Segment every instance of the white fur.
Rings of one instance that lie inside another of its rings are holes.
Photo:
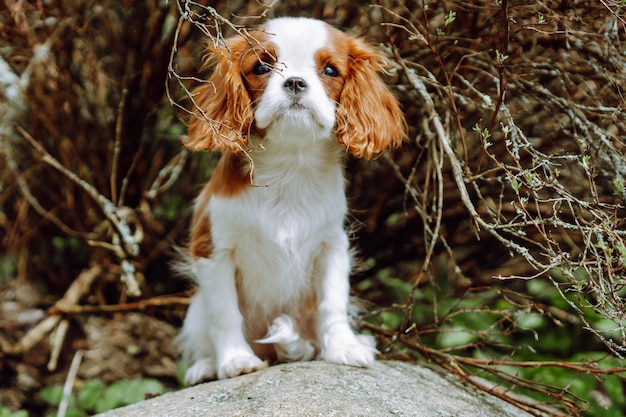
[[[326,96],[318,72],[314,58],[314,52],[326,45],[328,37],[326,26],[322,21],[297,18],[272,19],[268,24],[266,31],[270,35],[279,52],[276,68],[255,111],[255,120],[258,127],[264,129],[269,127],[268,136],[275,139],[292,140],[300,140],[299,131],[308,130],[307,134],[323,135],[328,136],[335,123],[336,104]],[[309,85],[309,90],[300,103],[308,107],[306,112],[290,109],[291,100],[284,94],[282,86],[285,80],[291,77],[302,77]],[[279,123],[272,123],[280,118]]]
[[[213,248],[210,259],[197,259],[192,267],[199,290],[192,300],[179,340],[187,357],[192,364],[185,377],[186,384],[193,384],[205,379],[225,378],[261,369],[269,365],[254,353],[273,343],[279,361],[308,360],[317,356],[329,362],[357,366],[368,366],[374,362],[375,349],[372,337],[354,335],[348,313],[351,260],[347,235],[344,230],[344,219],[347,209],[344,187],[342,160],[345,149],[333,138],[336,104],[326,96],[313,58],[315,51],[328,40],[324,23],[312,20],[287,18],[270,21],[266,31],[274,35],[282,70],[272,73],[267,88],[254,112],[257,125],[267,130],[264,138],[250,137],[251,146],[263,139],[263,147],[250,153],[254,163],[254,186],[228,197],[212,196],[202,214],[210,217]],[[282,87],[284,80],[292,76],[302,77],[309,85],[297,108],[291,106],[291,98]],[[303,313],[303,303],[313,295],[316,301],[316,311]],[[310,322],[315,328],[302,328]]]
[[[275,344],[279,358],[285,361],[305,361],[313,359],[315,355],[315,348],[311,342],[302,338],[298,332],[294,321],[290,316],[282,315],[275,319],[269,329],[266,337],[256,341],[257,343],[268,344]]]

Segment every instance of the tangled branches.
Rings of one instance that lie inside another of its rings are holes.
[[[168,146],[166,135],[155,125],[156,107],[163,95],[163,90],[153,89],[154,79],[164,79],[165,67],[149,67],[146,62],[158,62],[169,55],[173,29],[164,24],[176,11],[170,5],[130,9],[74,2],[50,3],[49,8],[8,0],[0,12],[0,80],[0,93],[6,100],[0,103],[2,126],[0,130],[0,162],[4,168],[0,174],[0,259],[2,284],[16,276],[15,300],[27,307],[37,307],[45,296],[61,293],[64,307],[78,305],[95,292],[100,303],[107,303],[107,285],[114,288],[114,303],[152,291],[144,279],[151,262],[170,250],[167,244],[154,244],[184,230],[184,222],[174,223],[158,214],[163,194],[175,183],[187,158],[187,152],[180,150],[177,142]],[[54,371],[69,321],[60,315],[54,315],[33,328],[20,341],[2,350],[0,354],[21,355],[52,332],[49,368]],[[154,23],[143,33],[129,33],[139,15],[145,24]],[[147,170],[144,161],[152,157],[155,164]],[[160,142],[163,149],[155,152],[153,145]],[[106,43],[98,34],[106,30]]]
[[[431,360],[472,383],[536,414],[580,415],[585,400],[598,409],[623,405],[616,394],[626,352],[626,245],[625,216],[626,182],[625,21],[622,1],[542,1],[527,5],[506,1],[382,1],[376,6],[334,1],[235,5],[220,1],[212,7],[184,0],[161,6],[55,2],[49,20],[37,4],[9,1],[0,14],[0,71],[2,160],[8,168],[0,172],[0,228],[3,232],[0,266],[23,283],[33,276],[42,277],[51,292],[66,294],[48,305],[51,319],[42,321],[18,344],[23,351],[54,328],[64,338],[60,315],[121,311],[184,301],[175,296],[126,302],[127,292],[150,294],[150,287],[167,287],[158,272],[168,260],[170,242],[184,240],[185,214],[201,176],[211,172],[210,162],[180,152],[181,125],[173,120],[168,103],[193,118],[183,100],[193,103],[192,86],[203,81],[197,72],[207,41],[219,46],[231,34],[249,35],[246,28],[271,15],[305,14],[386,44],[393,64],[388,80],[403,103],[412,141],[397,153],[370,162],[348,161],[349,188],[354,222],[361,225],[356,243],[368,270],[356,275],[354,288],[374,305],[364,325],[382,338],[384,356]],[[537,404],[509,394],[519,388],[546,403]],[[191,161],[186,178],[178,176],[187,161]],[[565,375],[547,372],[558,367]],[[131,286],[119,286],[121,276]]]
[[[427,144],[437,148],[434,155],[444,155],[460,197],[474,226],[476,237],[486,232],[515,255],[522,257],[535,272],[523,279],[548,276],[565,299],[584,317],[582,309],[590,308],[615,322],[615,331],[609,337],[587,324],[619,357],[625,344],[623,322],[626,311],[623,299],[626,256],[623,200],[626,196],[624,152],[625,103],[622,94],[624,83],[619,74],[626,69],[619,46],[625,35],[618,13],[603,13],[599,33],[585,29],[586,20],[582,16],[587,10],[573,9],[574,18],[540,5],[533,8],[540,21],[533,22],[526,7],[509,7],[505,1],[498,7],[479,8],[481,13],[491,12],[490,21],[506,33],[494,35],[494,43],[479,50],[460,41],[450,44],[449,38],[459,39],[461,35],[433,36],[429,31],[436,12],[423,10],[420,26],[396,14],[402,28],[414,39],[421,39],[440,65],[430,70],[399,50],[396,56],[427,118],[434,127],[436,140]],[[443,188],[439,183],[430,205],[437,214],[443,210],[440,193]],[[424,218],[434,232],[441,227],[441,215],[432,222],[426,214]],[[421,185],[406,181],[406,186],[415,197]],[[564,62],[554,56],[552,62],[540,62],[552,53],[563,55]],[[429,240],[455,240],[433,232]],[[440,100],[437,104],[430,98],[427,85]],[[444,180],[436,169],[431,175],[440,183]],[[498,279],[518,279],[523,277],[513,274]],[[468,5],[450,3],[445,6],[462,8]],[[527,36],[527,32],[540,34],[539,39]],[[423,200],[416,203],[427,208]]]
[[[426,280],[436,282],[437,266],[430,261],[443,251],[454,275],[469,279],[470,286],[489,281],[489,276],[507,282],[511,288],[528,288],[531,280],[547,280],[576,318],[567,317],[595,335],[619,359],[626,352],[625,303],[626,232],[624,228],[626,103],[623,97],[625,64],[622,46],[626,36],[619,3],[605,3],[592,7],[577,1],[562,10],[547,2],[527,6],[488,2],[472,3],[449,1],[433,5],[425,2],[413,9],[401,6],[386,9],[388,34],[393,41],[396,61],[405,78],[407,99],[420,103],[416,111],[422,118],[421,124],[413,123],[421,152],[409,165],[391,161],[424,230],[425,257],[403,310],[404,316],[396,336],[415,347],[406,337],[424,334],[412,312],[416,301],[415,288]],[[467,221],[460,221],[448,213],[452,204],[462,204]],[[491,331],[520,323],[507,315],[503,322],[491,321]],[[488,343],[483,333],[479,341],[462,347],[482,350]],[[458,310],[449,309],[440,324],[451,323]],[[475,236],[477,251],[466,247],[470,234]],[[499,339],[493,332],[491,342]],[[567,413],[576,412],[566,406]]]

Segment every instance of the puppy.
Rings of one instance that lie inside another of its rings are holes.
[[[218,150],[223,153],[214,173],[196,201],[191,229],[189,269],[199,288],[193,297],[178,342],[191,365],[184,379],[190,386],[203,380],[227,378],[263,369],[272,361],[294,361],[318,358],[333,363],[357,366],[371,366],[376,352],[373,337],[354,334],[348,313],[351,258],[344,222],[347,207],[344,189],[343,160],[346,153],[365,158],[400,144],[405,135],[405,122],[397,101],[379,77],[387,61],[366,44],[320,21],[306,18],[277,18],[247,37],[237,36],[226,41],[226,47],[213,49],[209,64],[214,69],[210,80],[192,93],[195,113],[189,122],[187,146],[194,150]]]

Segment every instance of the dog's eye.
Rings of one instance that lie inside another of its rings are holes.
[[[326,65],[323,69],[322,74],[331,77],[339,77],[339,73],[335,67],[331,65]]]
[[[263,75],[269,73],[271,70],[271,68],[267,63],[263,62],[259,62],[253,69],[253,73],[256,75]]]

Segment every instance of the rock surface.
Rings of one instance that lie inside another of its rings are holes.
[[[366,369],[335,365],[316,361],[277,365],[263,371],[230,379],[202,384],[102,414],[99,417],[141,417],[255,416],[350,416],[497,417],[523,417],[531,415],[490,395],[461,384],[454,378],[424,366],[398,362],[379,361],[371,368]]]

